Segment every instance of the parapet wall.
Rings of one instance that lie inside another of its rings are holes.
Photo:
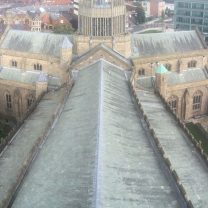
[[[142,115],[147,125],[147,127],[153,138],[158,150],[170,172],[185,202],[187,206],[187,208],[194,208],[192,201],[188,198],[186,191],[181,180],[178,175],[176,170],[174,170],[173,165],[172,167],[171,161],[166,154],[161,144],[159,139],[156,134],[154,129],[151,125],[147,115],[146,115],[141,103],[136,93],[135,89],[132,84],[130,85],[132,93],[136,100],[136,102],[137,108]],[[187,129],[183,123],[177,118],[179,120],[177,120],[187,134]],[[170,111],[170,109],[167,103],[165,104],[168,111]],[[188,138],[190,137],[190,133],[186,135],[188,136]],[[164,99],[161,98],[163,97],[160,97],[162,100],[164,103]],[[198,146],[196,145],[197,148],[199,148],[199,144]],[[176,120],[176,116],[174,114],[174,116]]]
[[[29,146],[29,153],[27,153],[27,158],[24,162],[21,158],[19,161],[19,165],[18,169],[14,170],[15,171],[15,178],[16,178],[14,182],[11,181],[7,188],[7,190],[1,195],[0,202],[0,207],[9,207],[14,199],[14,197],[18,190],[20,185],[22,182],[30,166],[40,150],[40,147],[44,142],[47,138],[50,133],[53,126],[56,122],[61,113],[73,84],[72,84],[68,86],[61,89],[61,90],[65,91],[63,96],[60,96],[60,100],[58,105],[55,108],[52,115],[49,116],[49,119],[43,128],[43,132],[35,139],[35,143],[32,143],[32,146]],[[4,142],[1,147],[2,149],[4,146],[4,149],[1,155],[4,155],[11,144],[13,140],[18,135],[20,127],[24,128],[24,124],[28,121],[26,120],[17,125],[17,127],[12,130],[12,131],[4,141]],[[33,110],[37,107],[38,103],[33,106],[33,108],[26,114],[25,119],[29,117]],[[17,157],[16,160],[18,161]],[[32,133],[32,128],[31,131]]]

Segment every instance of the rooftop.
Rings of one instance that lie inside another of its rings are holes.
[[[9,68],[4,67],[0,68],[0,79],[13,81],[20,82],[28,84],[30,84],[38,82],[46,82],[48,81],[48,77],[45,73],[37,71],[28,71],[24,72],[20,69],[14,68]]]
[[[181,72],[180,73],[176,72],[168,72],[167,75],[167,83],[172,86],[179,84],[189,83],[193,82],[197,82],[201,81],[206,80],[208,79],[208,74],[206,70],[205,69],[195,68],[189,68],[191,69],[184,70]]]
[[[171,161],[172,167],[176,172],[187,194],[187,198],[191,200],[195,208],[207,207],[208,203],[207,193],[208,191],[208,168],[205,162],[201,157],[195,148],[192,143],[187,137],[170,112],[168,112],[159,97],[153,92],[145,90],[138,90],[137,95],[140,101],[143,108],[144,112],[147,116],[151,126],[154,130],[157,138],[158,138],[167,158]]]
[[[132,35],[132,46],[133,56],[146,57],[155,56],[168,55],[176,53],[180,53],[192,51],[196,50],[205,49],[196,31],[182,31],[178,32],[172,32],[162,33],[156,34],[158,33],[146,34],[136,34],[136,33]]]
[[[170,182],[165,169],[162,167],[160,158],[155,151],[138,116],[129,91],[129,87],[124,72],[115,66],[105,61],[101,60],[96,63],[86,67],[78,73],[78,77],[66,103],[61,116],[46,142],[42,147],[40,154],[34,163],[19,192],[16,199],[13,204],[14,208],[23,207],[76,207],[121,207],[138,207],[139,205],[164,208],[182,207],[180,199],[177,194],[177,190],[174,185]]]
[[[72,44],[70,40],[70,36],[47,33],[40,33],[28,31],[13,30],[9,30],[7,35],[6,36],[3,40],[0,47],[3,49],[5,49],[23,52],[35,54],[40,54],[47,55],[55,57],[60,57],[61,53],[61,49],[62,47],[66,48],[71,48]]]

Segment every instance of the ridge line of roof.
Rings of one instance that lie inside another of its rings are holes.
[[[100,168],[101,164],[102,164],[100,160],[101,160],[101,150],[100,152],[102,136],[103,118],[103,66],[104,68],[103,63],[102,61],[99,62],[100,68],[99,72],[100,74],[99,80],[100,78],[99,87],[99,104],[98,117],[98,121],[97,138],[97,142],[96,147],[97,145],[96,152],[96,179],[95,196],[95,208],[97,208],[99,207],[100,193],[100,184],[99,180]]]
[[[85,52],[83,53],[74,60],[73,64],[75,64],[86,55],[91,52],[96,50],[100,48],[102,48],[108,52],[115,55],[115,56],[119,56],[120,59],[124,62],[130,65],[131,63],[130,61],[117,51],[116,51],[113,49],[107,46],[103,43],[101,43],[95,46],[96,47],[91,48]]]

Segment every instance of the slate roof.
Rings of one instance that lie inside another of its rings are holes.
[[[196,82],[206,80],[208,79],[208,75],[206,70],[202,69],[194,68],[186,70],[185,70],[180,73],[176,72],[168,72],[167,75],[167,81],[168,85],[174,85],[188,83],[192,82]]]
[[[61,115],[52,132],[46,142],[42,147],[41,151],[24,181],[13,204],[12,208],[25,207],[29,207],[54,208],[58,207],[91,208],[95,207],[104,208],[124,208],[147,207],[174,208],[182,207],[174,186],[169,181],[165,171],[161,165],[160,157],[155,153],[140,119],[137,115],[124,72],[117,67],[105,61],[101,60],[80,71]]]
[[[72,44],[70,40],[70,36],[64,35],[55,34],[47,33],[40,33],[28,31],[10,30],[9,29],[8,33],[2,42],[0,47],[4,49],[7,49],[22,52],[26,52],[30,53],[47,55],[60,58],[60,51],[62,47],[66,48],[71,48]]]
[[[166,158],[169,158],[171,164],[171,168],[175,170],[182,185],[186,194],[186,196],[192,203],[194,208],[203,208],[208,207],[208,199],[207,195],[208,189],[208,168],[207,164],[196,149],[193,144],[190,140],[186,135],[183,130],[178,123],[167,109],[161,100],[154,92],[143,90],[137,90],[137,96],[140,101],[145,114],[149,121],[151,128],[153,128],[156,136],[160,143],[160,145],[163,149],[165,153]]]
[[[45,73],[37,71],[29,71],[23,72],[22,70],[14,68],[9,68],[3,67],[1,68],[0,69],[0,79],[13,81],[25,83],[30,84],[38,82],[46,82],[48,81],[48,77]]]
[[[126,58],[122,55],[116,51],[106,45],[102,43],[95,46],[96,47],[91,48],[79,56],[75,57],[73,61],[73,65],[75,65],[80,62],[87,59],[85,58],[89,58],[91,55],[96,53],[97,51],[102,50],[106,51],[106,52],[115,57],[130,67],[129,68],[133,67],[132,66],[132,64],[130,60]]]
[[[198,35],[196,31],[180,31],[176,32],[159,33],[145,34],[135,34],[137,33],[132,34],[132,48],[133,56],[146,57],[164,55],[187,52],[197,50],[203,49],[205,48]]]

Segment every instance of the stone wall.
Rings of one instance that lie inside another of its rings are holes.
[[[114,64],[119,67],[125,70],[130,70],[131,68],[132,67],[123,62],[117,58],[116,58],[107,52],[103,50],[98,50],[90,56],[83,59],[72,65],[71,68],[76,69],[81,69],[85,67],[90,64],[94,63],[98,60],[102,58],[113,64]]]
[[[17,82],[5,80],[0,80],[0,106],[1,104],[0,113],[1,117],[5,119],[20,121],[24,116],[27,111],[30,107],[29,105],[28,107],[28,99],[33,99],[33,102],[36,102],[43,93],[47,91],[47,83],[40,83],[28,84]],[[12,95],[11,96],[11,108],[8,108],[7,105],[6,94]]]
[[[66,62],[66,57],[64,57],[65,62],[62,63],[61,57],[59,58],[55,58],[48,56],[41,55],[35,54],[30,54],[12,51],[6,50],[1,49],[0,64],[1,66],[6,67],[12,67],[12,61],[16,60],[17,64],[17,68],[18,68],[24,71],[31,71],[35,70],[34,68],[34,64],[38,64],[42,65],[42,71],[52,76],[59,77],[63,84],[66,82],[66,76],[69,65],[70,65],[71,57],[68,58],[68,62]],[[70,52],[69,55],[71,54]]]
[[[208,51],[206,50],[200,50],[202,51],[189,52],[181,54],[167,55],[148,57],[141,57],[133,58],[132,60],[134,64],[136,72],[137,72],[137,76],[139,76],[139,70],[144,69],[145,71],[145,75],[150,76],[155,75],[154,71],[155,65],[159,63],[164,65],[169,64],[171,65],[171,71],[175,71],[179,72],[179,71],[188,69],[188,63],[193,60],[197,62],[196,67],[199,68],[203,68],[208,65]]]
[[[118,52],[125,57],[130,57],[131,55],[131,38],[130,34],[125,34],[127,35],[122,35],[113,37],[109,36],[110,37],[95,37],[91,38],[87,36],[79,35],[75,37],[76,48],[75,50],[78,55],[82,55],[81,54],[98,45],[101,43],[103,43],[109,47],[114,49],[114,50]]]

